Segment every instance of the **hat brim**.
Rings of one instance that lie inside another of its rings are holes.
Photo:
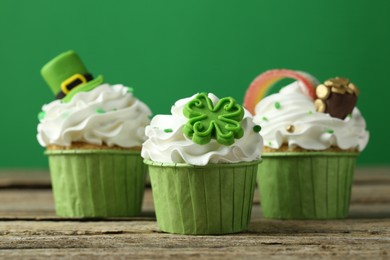
[[[69,102],[75,94],[79,93],[80,92],[85,92],[89,91],[102,84],[103,82],[103,77],[104,76],[100,75],[99,76],[92,80],[87,82],[88,83],[81,84],[71,90],[62,100],[64,102]]]

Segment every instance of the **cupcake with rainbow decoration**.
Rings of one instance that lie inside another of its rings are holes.
[[[254,121],[262,127],[261,132],[264,142],[263,163],[259,166],[258,179],[263,216],[267,218],[284,219],[330,219],[345,218],[348,214],[356,158],[368,143],[369,135],[366,129],[366,123],[356,105],[359,92],[356,86],[346,78],[330,78],[320,85],[316,78],[305,72],[281,69],[268,71],[258,76],[252,83],[246,92],[244,105],[254,116]],[[286,78],[295,79],[296,81],[284,87],[277,94],[268,94],[279,81]]]
[[[258,134],[260,127],[254,123],[251,115],[231,97],[217,98],[214,94],[200,93],[191,97],[178,100],[172,108],[171,115],[156,115],[146,129],[147,140],[143,145],[141,154],[149,168],[156,214],[158,225],[163,232],[198,235],[203,234],[222,234],[242,232],[246,230],[250,221],[254,189],[256,181],[257,167],[259,162],[263,144],[262,137]]]
[[[144,132],[145,126],[149,123],[150,109],[133,95],[132,89],[121,84],[111,85],[104,83],[101,75],[95,78],[90,74],[75,51],[67,51],[50,60],[40,72],[56,97],[55,100],[43,106],[39,116],[37,140],[45,149],[48,156],[57,216],[66,217],[126,217],[140,215],[144,190],[146,168],[140,155],[141,146],[146,138]]]

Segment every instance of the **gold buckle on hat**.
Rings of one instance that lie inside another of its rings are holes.
[[[84,75],[80,74],[74,74],[74,75],[65,80],[61,83],[61,89],[64,94],[67,94],[71,91],[68,88],[69,84],[70,85],[74,82],[78,80],[82,82],[80,84],[88,82]]]

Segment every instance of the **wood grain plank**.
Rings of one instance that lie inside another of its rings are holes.
[[[352,189],[351,202],[353,204],[357,203],[362,204],[372,204],[374,203],[379,204],[383,204],[385,203],[390,204],[390,183],[389,184],[385,184],[363,185],[353,185]]]
[[[50,189],[26,189],[27,184],[19,189],[0,188],[0,256],[9,259],[54,257],[73,258],[117,258],[136,259],[143,258],[158,259],[206,258],[213,259],[235,259],[239,258],[256,259],[263,256],[272,259],[288,258],[292,259],[313,258],[351,259],[390,258],[390,185],[386,184],[387,172],[379,172],[374,179],[366,178],[367,171],[360,176],[358,172],[353,188],[349,219],[329,221],[283,221],[263,219],[257,193],[254,203],[249,231],[241,234],[221,236],[184,236],[161,233],[154,219],[152,193],[150,189],[146,189],[142,216],[137,218],[96,220],[63,219],[55,216],[52,194]]]
[[[40,190],[34,189],[22,189],[18,190],[12,189],[0,189],[0,219],[26,219],[30,218],[38,220],[38,219],[57,218],[55,214],[55,207],[52,192],[50,189],[44,189]],[[142,216],[154,218],[154,209],[151,190],[147,188],[144,194],[144,198],[142,210],[143,212]]]
[[[52,219],[58,219],[55,214],[53,198],[51,191],[46,189],[42,190],[0,190],[0,219],[33,219],[37,220]],[[352,199],[350,211],[350,216],[354,218],[379,218],[390,217],[390,186],[383,185],[379,186],[362,186],[358,185],[353,188]],[[142,217],[151,218],[155,218],[152,194],[151,189],[146,189],[144,197]],[[252,217],[261,217],[261,212],[258,196],[255,193]]]
[[[22,188],[27,187],[50,188],[51,186],[50,179],[50,175],[47,169],[0,169],[0,188],[4,189],[5,188]]]
[[[389,184],[390,182],[390,167],[381,166],[383,167],[381,167],[375,166],[371,167],[358,167],[356,170],[354,178],[354,183],[355,185],[360,184]]]
[[[252,221],[249,232],[234,235],[216,236],[185,236],[168,234],[159,232],[156,223],[152,221],[104,222],[60,222],[46,221],[34,222],[22,221],[0,222],[0,251],[3,256],[12,257],[99,257],[158,258],[166,259],[177,258],[225,258],[223,259],[269,257],[270,259],[290,257],[293,259],[298,258],[326,257],[351,259],[388,257],[390,253],[389,248],[390,238],[390,219],[380,220],[360,220],[350,219],[341,221],[291,221],[257,220]]]

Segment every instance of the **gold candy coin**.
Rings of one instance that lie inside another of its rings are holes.
[[[349,80],[345,78],[335,77],[337,78],[333,78],[332,81],[333,81],[335,85],[340,86],[344,86],[348,85],[349,81]]]
[[[352,90],[355,95],[358,96],[359,94],[359,90],[353,83],[349,83],[348,86],[347,90],[348,89]]]
[[[350,81],[348,81],[350,80],[346,78],[336,77],[337,79],[341,84],[346,86]]]
[[[316,99],[314,102],[315,108],[316,106],[316,111],[319,112],[325,112],[326,108],[326,105],[324,101],[320,99]]]
[[[332,87],[333,85],[333,81],[329,80],[326,80],[324,83],[325,86]]]
[[[316,87],[316,94],[318,98],[323,99],[327,99],[331,92],[329,88],[322,84],[321,84]]]
[[[343,88],[332,87],[331,89],[333,93],[344,94],[345,94],[346,90],[347,89]]]
[[[350,94],[354,94],[354,91],[349,88],[346,88],[346,92]]]

